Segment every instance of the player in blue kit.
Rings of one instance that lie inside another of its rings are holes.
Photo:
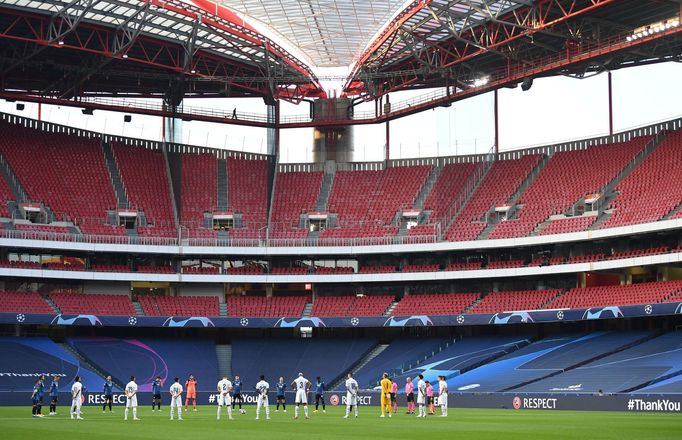
[[[242,408],[243,398],[241,394],[241,389],[242,383],[240,379],[239,375],[235,375],[234,380],[232,384],[233,388],[232,408],[234,412],[238,400],[239,406],[239,410],[240,414],[245,414],[245,412]]]
[[[324,395],[326,384],[320,379],[322,378],[318,376],[316,379],[315,408],[314,412],[317,413],[318,411],[320,402],[321,402],[324,414],[326,412],[326,408],[324,400]]]
[[[32,417],[44,417],[41,413],[41,408],[44,386],[42,383],[42,375],[36,382],[33,388],[31,397],[32,401]]]
[[[61,376],[55,375],[49,389],[50,401],[50,408],[49,415],[56,415],[56,409],[58,401],[58,397],[59,389],[58,383]]]
[[[277,400],[276,413],[279,409],[281,403],[283,407],[283,412],[286,412],[286,400],[285,396],[286,384],[283,377],[280,377],[276,385]]]
[[[103,388],[104,399],[103,408],[103,413],[105,412],[107,404],[109,407],[109,411],[112,412],[113,390],[113,385],[112,378],[109,374],[106,378]]]
[[[161,390],[162,384],[160,376],[157,376],[152,384],[152,393],[153,397],[152,402],[152,411],[155,412],[155,405],[160,412],[161,396]]]

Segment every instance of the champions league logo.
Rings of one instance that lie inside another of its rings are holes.
[[[279,328],[311,327],[326,327],[326,325],[320,318],[314,317],[308,318],[301,318],[297,319],[293,318],[280,318],[276,323],[274,327]]]
[[[504,316],[502,316],[506,314],[498,313],[494,315],[489,322],[491,324],[499,324],[522,323],[530,323],[534,322],[531,316],[528,312],[515,312]]]
[[[396,327],[419,326],[432,326],[433,323],[429,317],[425,315],[416,315],[405,318],[399,319],[401,318],[391,317],[384,322],[384,327]]]
[[[587,309],[583,315],[583,319],[591,320],[595,319],[614,318],[620,318],[624,316],[620,308],[616,306],[608,307],[594,309]]]
[[[69,318],[64,318],[62,314],[55,316],[51,323],[52,324],[69,326],[74,325],[80,325],[101,326],[103,325],[97,316],[93,315],[77,315],[73,317]]]
[[[351,319],[350,322],[352,326],[356,326],[359,325],[360,321],[359,318],[355,317]]]
[[[23,323],[25,320],[25,315],[20,313],[16,315],[16,319],[19,323]]]
[[[652,305],[646,305],[644,308],[644,310],[645,314],[649,315],[653,312],[653,308]]]
[[[676,309],[675,314],[682,314],[682,303],[680,303]]]
[[[240,321],[240,325],[244,327],[248,326],[249,324],[249,320],[246,318],[242,318]]]
[[[135,317],[129,317],[129,318],[128,322],[130,326],[135,326],[137,323],[137,318]]]
[[[214,323],[210,319],[206,317],[189,317],[191,318],[177,320],[173,317],[169,317],[163,324],[163,327],[215,327]]]

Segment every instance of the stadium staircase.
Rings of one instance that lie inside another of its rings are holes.
[[[69,344],[64,342],[59,343],[55,343],[59,346],[66,352],[70,354],[78,360],[80,365],[94,372],[100,376],[104,380],[109,373],[88,361],[76,348]],[[125,388],[124,384],[120,383],[115,379],[112,379],[113,385],[122,390]],[[92,392],[93,390],[89,390]]]
[[[648,157],[665,138],[667,133],[663,132],[659,132],[619,173],[605,186],[602,192],[605,199],[601,204],[605,209],[600,210],[597,220],[587,230],[596,230],[611,216],[611,212],[607,209],[613,199],[619,195],[615,192],[615,188],[644,160]]]
[[[443,166],[434,166],[431,171],[420,191],[413,205],[413,209],[423,209],[424,204],[443,169]]]
[[[59,314],[63,313],[61,311],[51,298],[47,295],[43,295],[43,297],[46,302],[55,312],[55,313]]]
[[[138,301],[131,301],[136,314],[136,316],[140,317],[141,316],[145,316],[143,309],[141,305]]]
[[[328,202],[336,171],[336,165],[335,161],[329,161],[325,162],[325,169],[321,187],[316,205],[316,210],[319,212],[325,212],[327,209]]]
[[[228,208],[228,188],[227,165],[227,159],[217,159],[217,211],[226,211]]]
[[[11,169],[9,164],[4,157],[0,155],[0,172],[3,176],[6,182],[8,183],[17,203],[21,203],[29,201],[26,192]]]
[[[527,385],[567,372],[603,358],[636,346],[660,336],[666,332],[662,330],[645,336],[634,341],[615,347],[611,350],[606,351],[588,359],[582,360],[565,368],[550,373],[546,375],[511,386],[498,391],[499,392],[508,392]],[[646,385],[645,383],[634,388],[635,389]]]
[[[129,204],[128,199],[122,179],[112,151],[111,146],[108,142],[103,142],[101,143],[103,151],[105,163],[117,201],[118,208],[128,208]]]
[[[230,378],[232,377],[232,346],[228,344],[216,344],[215,350],[218,363],[218,372],[220,377],[226,376]]]
[[[219,316],[223,317],[227,317],[227,303],[225,302],[220,302],[219,305]]]
[[[386,316],[391,316],[391,314],[398,304],[398,301],[393,301],[386,310],[383,315]]]
[[[389,344],[379,344],[371,350],[352,367],[349,371],[358,371],[365,367],[368,363],[378,356],[385,350],[389,347]],[[344,374],[337,380],[335,380],[329,388],[329,390],[335,390],[341,386],[346,380],[346,375]]]
[[[532,183],[549,161],[551,156],[544,156],[537,164],[512,195],[506,203],[512,206],[515,206],[521,196]],[[478,235],[477,240],[482,240],[487,238],[495,227],[499,221],[499,220],[488,223],[481,233]]]
[[[313,308],[313,303],[306,303],[304,310],[302,314],[302,317],[311,317]]]

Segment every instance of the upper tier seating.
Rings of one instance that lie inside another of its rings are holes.
[[[267,174],[268,162],[264,160],[250,160],[227,158],[228,174],[228,205],[231,210],[242,214],[242,222],[245,228],[256,230],[266,225],[267,219],[267,207],[268,193]]]
[[[553,220],[542,228],[539,233],[541,235],[546,235],[575,232],[582,231],[588,228],[597,218],[597,216],[579,216],[577,217],[570,217],[562,219]]]
[[[682,165],[682,130],[678,130],[668,135],[625,179],[615,187],[618,194],[609,207],[613,209],[612,215],[599,227],[604,228],[616,227],[634,224],[651,222],[659,220],[682,202],[682,193],[679,189],[682,185],[682,174],[679,169]],[[682,218],[679,211],[673,218]]]
[[[439,264],[421,264],[423,265],[415,264],[410,264],[402,267],[402,272],[412,273],[417,272],[435,272],[440,270]]]
[[[41,269],[42,265],[38,262],[33,261],[13,260],[14,261],[4,260],[0,260],[0,267],[8,268],[25,269]]]
[[[305,306],[309,299],[308,297],[302,296],[268,297],[258,296],[229,296],[227,301],[228,309],[228,316],[233,317],[298,317],[302,316]]]
[[[469,311],[469,313],[494,313],[510,311],[536,310],[547,303],[559,293],[560,289],[552,289],[548,290],[532,290],[518,291],[490,292]]]
[[[145,273],[168,274],[172,274],[176,273],[175,269],[171,266],[163,265],[137,265],[137,272]]]
[[[83,294],[68,292],[54,292],[49,294],[49,296],[61,311],[66,314],[84,314],[107,315],[135,316],[136,314],[132,303],[128,295],[114,294]]]
[[[105,224],[81,224],[79,227],[82,233],[88,235],[111,236],[128,236],[128,232],[124,226],[117,226]]]
[[[281,229],[298,228],[300,215],[304,212],[309,211],[314,211],[321,187],[323,175],[323,172],[284,172],[277,175],[271,222],[273,229]]]
[[[220,316],[219,303],[219,298],[216,296],[163,296],[139,295],[138,300],[146,316],[182,316],[186,317],[193,316]]]
[[[316,298],[311,314],[312,316],[321,317],[348,316],[382,316],[390,305],[394,297],[387,295],[376,296],[372,295],[366,296],[322,296]]]
[[[673,294],[682,290],[682,279],[677,281],[657,282],[626,285],[603,286],[572,289],[562,295],[556,300],[549,304],[546,308],[582,308],[657,303],[662,301]]]
[[[112,149],[118,165],[119,170],[127,192],[128,200],[131,206],[143,211],[148,224],[154,226],[137,228],[140,235],[148,235],[160,237],[173,237],[177,235],[174,226],[174,218],[168,178],[164,156],[161,151],[125,145],[120,143],[112,143]]]
[[[215,155],[208,153],[187,153],[182,155],[181,194],[180,221],[191,230],[197,229],[204,222],[204,212],[211,212],[217,208],[217,160]]]
[[[0,312],[7,313],[19,312],[24,313],[54,314],[55,312],[42,297],[40,293],[34,292],[24,292],[0,291]]]
[[[390,167],[384,170],[374,171],[338,171],[335,176],[328,204],[328,211],[337,213],[340,224],[349,226],[358,224],[375,225],[381,226],[390,224],[398,210],[411,208],[419,192],[431,170],[432,166],[407,166],[403,167]]]
[[[389,273],[397,271],[397,267],[390,265],[376,265],[378,266],[370,265],[363,265],[359,267],[359,273]]]
[[[309,271],[308,267],[273,267],[271,273],[277,275],[303,275],[308,274]]]
[[[107,210],[116,208],[117,203],[104,160],[104,155],[98,139],[91,139],[68,135],[43,132],[11,124],[0,122],[0,152],[6,159],[31,201],[44,203],[51,209],[59,220],[70,220],[77,223],[85,219],[106,219]]]
[[[15,200],[15,197],[9,185],[2,174],[0,174],[0,217],[4,217],[11,218],[11,214],[6,202]]]
[[[197,266],[186,266],[182,268],[182,273],[189,274],[220,274],[220,267],[212,266],[205,266],[201,267]]]
[[[483,264],[479,261],[475,262],[461,263],[449,263],[445,270],[447,271],[470,270],[476,270],[481,269],[482,265]]]
[[[523,206],[515,219],[499,222],[487,238],[495,239],[527,236],[542,222],[552,215],[564,213],[581,198],[600,191],[639,153],[650,139],[649,137],[641,137],[623,143],[591,147],[585,150],[557,152],[521,196],[518,203]]]
[[[422,314],[431,315],[443,315],[462,314],[478,297],[479,293],[454,293],[450,294],[411,294],[403,297],[391,313],[394,316],[406,316]]]
[[[458,216],[446,235],[446,239],[450,241],[460,241],[475,240],[485,227],[485,214],[497,205],[505,204],[541,159],[542,155],[528,155],[519,159],[498,161],[493,164],[485,177]]]
[[[469,163],[447,164],[442,170],[430,192],[424,204],[424,210],[431,210],[430,219],[438,221],[446,213],[453,201],[459,194],[476,169],[479,164]]]

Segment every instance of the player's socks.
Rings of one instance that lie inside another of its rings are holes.
[[[222,406],[218,406],[217,411],[217,420],[220,420]]]
[[[305,406],[304,407],[304,414],[307,419],[308,417],[308,409],[307,405]]]
[[[294,414],[295,418],[298,418],[299,408],[297,405],[295,408],[295,410]]]
[[[128,408],[126,408],[124,412],[124,420],[127,420],[128,418]]]
[[[138,420],[137,415],[137,407],[133,407],[133,418],[134,420]]]
[[[232,408],[228,404],[227,409],[228,418],[231,420],[233,419],[232,412]]]

